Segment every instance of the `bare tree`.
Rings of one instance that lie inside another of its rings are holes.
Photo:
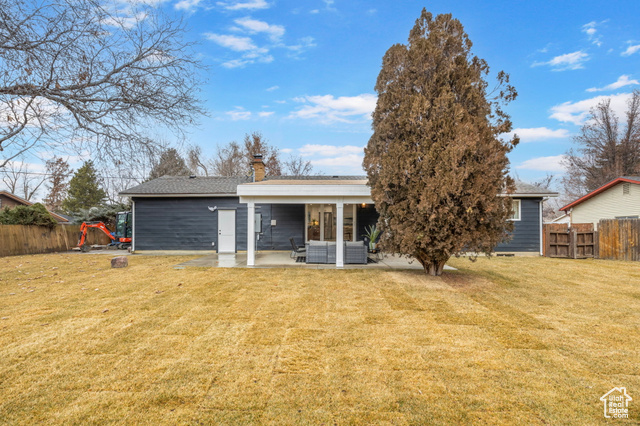
[[[47,187],[49,191],[47,196],[43,200],[47,209],[51,211],[60,211],[61,209],[62,202],[66,197],[69,179],[72,172],[67,161],[59,157],[54,158],[46,161],[46,170],[48,183]]]
[[[66,148],[117,158],[149,148],[154,142],[145,136],[148,129],[165,128],[181,133],[186,125],[194,123],[204,111],[196,97],[200,83],[199,64],[192,55],[192,43],[182,40],[185,30],[182,22],[166,18],[150,6],[109,0],[59,0],[55,2],[42,2],[35,0],[0,0],[0,168],[29,150],[45,147],[61,152]]]
[[[307,176],[313,174],[313,167],[310,161],[305,161],[299,156],[290,155],[288,160],[283,163],[282,167],[284,175],[297,176]]]
[[[220,176],[237,176],[249,173],[249,169],[246,166],[246,160],[245,156],[237,142],[233,141],[223,147],[218,146],[216,154],[212,162],[213,175]]]
[[[270,145],[264,136],[259,132],[253,132],[253,133],[245,135],[244,142],[244,146],[245,150],[244,154],[245,158],[245,166],[248,172],[251,170],[255,154],[262,154],[265,167],[265,172],[267,176],[278,176],[282,174],[282,165],[279,158],[279,153],[277,148]]]
[[[640,173],[640,90],[635,90],[629,102],[624,127],[620,128],[619,119],[612,110],[609,99],[602,102],[592,109],[589,120],[583,126],[579,135],[575,139],[575,143],[579,146],[574,150],[570,150],[566,155],[567,172],[563,180],[565,191],[570,198],[574,199],[603,185],[614,178],[627,175],[635,175]]]
[[[187,156],[186,161],[188,166],[194,175],[199,175],[209,176],[210,162],[204,159],[201,146],[196,145],[191,145],[187,150]]]
[[[2,176],[2,180],[8,189],[10,193],[20,196],[29,202],[37,192],[46,179],[45,175],[38,173],[34,173],[30,172],[28,163],[21,159],[20,163],[14,161],[9,163],[4,167],[0,169],[0,175]]]

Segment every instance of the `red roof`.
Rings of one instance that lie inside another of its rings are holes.
[[[620,177],[613,180],[591,192],[578,199],[563,207],[559,209],[566,212],[569,209],[587,200],[608,189],[620,183],[626,182],[629,183],[640,184],[640,177]]]

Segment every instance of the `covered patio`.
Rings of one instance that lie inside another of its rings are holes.
[[[305,205],[305,241],[298,241],[298,245],[314,240],[335,242],[335,267],[344,268],[344,241],[359,241],[356,219],[356,205],[364,206],[373,204],[369,188],[366,180],[341,180],[331,179],[297,180],[269,180],[238,185],[237,190],[240,202],[247,205],[248,211],[247,218],[256,218],[256,206],[262,204],[290,204]],[[247,251],[246,266],[256,266],[256,220],[247,220]]]

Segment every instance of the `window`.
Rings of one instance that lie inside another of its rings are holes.
[[[327,241],[335,241],[337,234],[337,209],[335,204],[306,204],[306,241],[314,240]],[[357,239],[354,231],[356,228],[356,204],[344,204],[343,211],[343,241],[356,241]]]
[[[512,214],[510,220],[516,221],[520,221],[521,219],[521,200],[512,200]]]

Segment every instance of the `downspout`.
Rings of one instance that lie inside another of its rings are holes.
[[[543,237],[543,230],[544,232],[543,223],[543,205],[546,199],[544,198],[543,198],[539,205],[540,205],[539,212],[540,238],[539,236],[540,242],[540,256],[544,256]]]
[[[132,199],[132,222],[133,220],[132,227],[132,238],[131,253],[135,253],[135,243],[136,239],[135,232],[135,226],[136,222],[135,215],[135,200]]]

